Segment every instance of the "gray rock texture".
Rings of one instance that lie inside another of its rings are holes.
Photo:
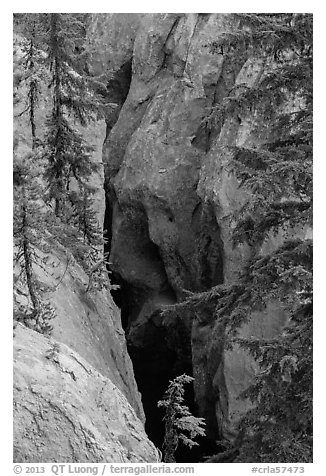
[[[53,339],[47,338],[19,324],[15,328],[14,343],[14,461],[22,463],[79,462],[89,463],[110,462],[157,462],[160,458],[158,451],[148,439],[141,422],[124,395],[111,380],[100,373],[78,354],[65,345]]]
[[[55,242],[48,246],[49,252],[36,251],[40,265],[34,265],[33,271],[55,311],[56,317],[51,321],[53,342],[59,342],[60,356],[72,370],[66,371],[43,356],[51,342],[45,338],[19,324],[16,332],[15,343],[16,348],[14,381],[15,389],[15,430],[15,461],[37,462],[78,461],[109,461],[113,462],[136,461],[157,461],[156,450],[148,440],[144,430],[145,418],[140,394],[135,381],[132,363],[127,351],[125,335],[121,325],[120,312],[111,297],[109,289],[92,289],[87,292],[89,277],[73,256],[71,251]],[[102,161],[102,147],[105,136],[105,121],[100,119],[79,130],[84,137],[95,148],[92,158],[101,167],[90,179],[90,184],[95,188],[94,206],[100,226],[103,226],[105,205],[104,192],[104,175]],[[15,91],[14,124],[15,154],[22,159],[31,153],[32,139],[27,114],[23,114],[27,92],[23,85],[17,84]],[[37,135],[42,139],[44,134],[44,124],[50,105],[47,77],[45,76],[35,118]],[[15,284],[14,288],[15,306],[28,304],[28,296],[25,286],[17,280],[19,269],[15,269]],[[15,35],[14,64],[17,69],[21,68],[23,38]],[[104,387],[104,403],[96,403]],[[79,373],[79,378],[74,379],[73,372]],[[99,40],[102,31],[99,27]]]
[[[134,377],[132,365],[127,352],[124,332],[121,326],[120,314],[108,290],[86,292],[89,279],[82,267],[77,263],[70,250],[54,242],[49,248],[49,253],[36,252],[39,256],[40,265],[33,268],[41,284],[49,290],[48,297],[56,312],[56,317],[53,322],[53,337],[66,344],[76,351],[101,373],[111,379],[126,396],[142,421],[145,421],[141,400]],[[85,140],[95,148],[91,159],[99,165],[99,170],[93,173],[89,181],[95,191],[93,197],[95,209],[99,225],[103,227],[105,206],[104,175],[102,160],[102,147],[105,136],[105,121],[101,119],[79,128]],[[23,158],[31,153],[32,143],[31,131],[27,114],[21,114],[25,107],[25,99],[27,92],[22,85],[17,88],[14,112],[14,128],[15,152],[17,156]],[[36,130],[39,137],[43,139],[46,116],[49,110],[50,101],[46,76],[40,86],[42,90],[35,116]],[[21,68],[22,38],[16,35],[15,46],[14,63]],[[26,289],[19,289],[19,285],[15,285],[14,293],[16,303],[27,304],[27,296]],[[15,278],[20,270],[15,269]]]
[[[132,67],[130,87],[115,124],[108,135],[103,148],[108,209],[110,207],[112,232],[110,259],[113,271],[127,286],[132,297],[128,312],[128,338],[131,346],[145,348],[151,344],[153,326],[164,334],[174,323],[161,322],[156,312],[162,305],[180,301],[187,291],[204,291],[217,284],[234,282],[249,256],[250,250],[244,246],[233,247],[231,243],[232,216],[241,206],[245,198],[229,168],[230,155],[225,146],[258,144],[269,134],[257,117],[235,117],[224,122],[223,126],[208,127],[206,119],[215,106],[223,100],[233,86],[239,83],[253,84],[261,74],[262,66],[258,63],[253,65],[245,56],[237,62],[228,63],[222,54],[211,54],[207,45],[224,32],[234,28],[229,14],[148,14],[140,19],[141,25],[135,36],[133,51],[129,51]],[[216,440],[217,434],[231,438],[235,420],[249,405],[236,399],[250,382],[255,372],[255,362],[242,350],[225,351],[221,343],[223,331],[213,322],[202,324],[190,316],[183,322],[191,347],[195,394],[200,414],[207,418],[209,437]],[[265,314],[253,315],[249,325],[240,330],[240,334],[267,337],[279,334],[285,321],[285,315],[276,303],[271,303]],[[168,335],[167,349],[171,351],[175,344]],[[272,240],[266,246],[273,246]]]
[[[35,266],[36,277],[48,290],[48,296],[56,312],[52,338],[47,338],[19,324],[15,331],[14,384],[15,462],[156,462],[161,457],[145,434],[143,406],[134,375],[134,367],[143,383],[152,416],[169,379],[183,372],[192,372],[194,377],[194,396],[199,415],[206,418],[208,439],[214,444],[218,439],[234,437],[235,423],[250,404],[237,398],[248,386],[258,369],[257,363],[242,349],[226,350],[223,345],[224,330],[204,308],[196,315],[164,317],[159,312],[163,307],[183,300],[189,293],[205,291],[217,285],[235,283],[252,252],[244,245],[233,247],[231,237],[234,222],[232,218],[244,203],[245,194],[230,171],[230,146],[255,146],[266,140],[269,130],[258,116],[232,117],[219,125],[208,123],[211,113],[238,83],[253,84],[262,73],[262,64],[250,62],[245,56],[231,63],[221,54],[211,54],[208,45],[226,31],[235,29],[230,14],[161,13],[145,14],[92,14],[88,36],[91,59],[90,70],[105,92],[105,117],[80,131],[95,146],[94,159],[102,168],[90,179],[96,189],[95,202],[99,223],[106,228],[113,279],[121,285],[121,315],[108,290],[86,292],[88,277],[69,251],[56,244],[47,255],[38,250],[44,266]],[[269,302],[265,313],[253,313],[249,322],[238,331],[240,336],[273,337],[281,332],[287,317],[277,302]],[[31,139],[26,117],[22,114],[26,92],[18,88],[16,96],[16,154],[23,156],[31,151]],[[36,116],[37,127],[41,138],[48,98],[44,94]],[[266,241],[260,251],[263,255],[283,240],[280,234]],[[23,304],[27,297],[24,289],[15,289],[17,302]]]
[[[124,332],[121,326],[120,312],[114,303],[108,290],[86,292],[89,280],[84,271],[67,251],[57,249],[51,256],[47,256],[47,260],[52,262],[49,268],[54,267],[53,274],[49,276],[41,268],[37,269],[40,281],[55,291],[50,293],[49,297],[56,311],[56,317],[52,323],[54,328],[52,334],[55,339],[65,344],[78,353],[104,376],[109,378],[124,394],[137,413],[141,420],[145,421],[141,400],[134,377],[132,363],[128,354]],[[66,269],[67,260],[69,260],[68,268]]]

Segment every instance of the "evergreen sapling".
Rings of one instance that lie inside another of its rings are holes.
[[[193,378],[184,374],[171,381],[165,394],[162,400],[158,401],[158,407],[165,408],[165,415],[163,419],[165,423],[165,431],[163,447],[164,462],[175,463],[175,454],[180,442],[190,448],[199,444],[193,440],[198,436],[205,436],[205,426],[204,419],[193,416],[190,412],[188,406],[184,405],[184,394],[185,392],[184,385],[193,381]]]

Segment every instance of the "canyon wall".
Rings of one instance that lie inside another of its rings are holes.
[[[151,383],[161,388],[161,382],[189,369],[195,378],[194,396],[200,415],[206,417],[208,437],[213,441],[220,437],[233,438],[234,423],[248,407],[248,403],[237,398],[250,382],[255,372],[256,365],[245,351],[235,347],[232,351],[223,349],[223,332],[213,317],[189,315],[182,318],[163,319],[159,311],[164,306],[178,302],[190,292],[205,291],[218,284],[235,282],[251,252],[245,245],[235,247],[231,245],[232,215],[242,206],[244,196],[229,168],[230,155],[226,146],[253,146],[266,139],[268,132],[256,117],[230,117],[221,126],[209,127],[206,120],[216,105],[220,104],[234,85],[240,83],[252,85],[261,73],[261,65],[252,63],[244,56],[230,64],[222,54],[210,54],[209,44],[225,32],[234,30],[235,24],[230,14],[148,14],[136,19],[134,46],[119,53],[115,67],[117,83],[122,84],[121,72],[127,63],[133,65],[124,86],[124,99],[117,103],[118,116],[115,124],[110,126],[103,150],[107,204],[106,212],[111,268],[122,290],[121,309],[130,352],[144,401]],[[278,334],[287,318],[277,303],[270,303],[265,313],[254,314],[249,324],[238,331],[244,336],[270,337]],[[109,94],[114,98],[114,81],[109,84]],[[273,245],[273,239],[264,246],[269,250]],[[145,402],[145,409],[151,410],[151,402]],[[116,36],[116,44],[119,49],[120,36]]]
[[[40,239],[40,248],[34,250],[37,257],[33,266],[35,278],[56,313],[50,323],[53,328],[50,339],[19,324],[14,333],[14,461],[19,462],[141,462],[157,461],[160,457],[144,431],[145,418],[140,394],[137,387],[131,360],[128,354],[124,330],[121,325],[120,311],[111,297],[108,275],[106,289],[88,288],[90,278],[75,257],[72,249],[53,240],[49,244],[42,240],[50,237],[45,232]],[[30,157],[32,152],[32,137],[25,104],[27,94],[26,87],[19,81],[22,64],[22,37],[15,34],[14,50],[15,77],[18,77],[14,92],[14,150],[16,163],[22,162]],[[99,165],[99,170],[92,175],[90,182],[94,189],[93,202],[99,225],[103,226],[105,206],[104,193],[104,176],[102,162],[102,146],[105,138],[106,124],[102,118],[79,129],[82,135],[95,148],[91,159]],[[35,119],[37,136],[42,140],[44,136],[44,126],[51,103],[46,75],[41,88]],[[15,265],[14,274],[14,316],[17,320],[20,307],[27,310],[29,298],[26,284],[19,280],[20,268]],[[47,358],[47,351],[53,348],[59,349],[51,358]],[[33,328],[35,323],[25,322]]]
[[[83,129],[81,133],[95,147],[94,160],[101,165],[100,171],[92,177],[98,221],[104,227],[112,282],[121,288],[87,291],[89,278],[68,249],[57,244],[49,253],[38,252],[44,266],[35,266],[36,277],[48,291],[48,297],[56,311],[52,336],[47,338],[19,324],[15,331],[14,346],[15,461],[30,462],[74,461],[157,462],[160,456],[152,443],[161,447],[163,434],[162,412],[156,407],[170,380],[183,372],[194,376],[194,385],[186,394],[186,401],[196,415],[205,417],[209,448],[204,442],[197,460],[216,451],[216,439],[234,439],[236,423],[250,405],[238,396],[250,384],[258,366],[245,351],[235,346],[232,350],[223,348],[224,331],[211,313],[204,308],[195,312],[162,314],[161,310],[181,301],[192,293],[206,291],[217,285],[235,283],[252,252],[246,245],[233,246],[231,237],[234,226],[232,216],[244,204],[245,194],[230,171],[230,146],[256,146],[268,138],[268,127],[255,115],[230,117],[219,125],[210,124],[208,118],[236,83],[255,84],[263,67],[244,56],[230,63],[222,53],[211,54],[209,44],[225,32],[235,30],[235,19],[227,14],[92,14],[88,35],[91,56],[89,71],[104,87],[105,116]],[[238,331],[240,336],[273,337],[281,332],[287,317],[277,302],[269,302],[265,312],[253,313],[249,322]],[[16,155],[25,156],[31,149],[31,139],[26,117],[21,115],[25,91],[19,90],[16,97]],[[266,240],[260,253],[266,253],[282,240],[282,235]],[[45,98],[37,113],[37,125],[41,131],[47,106]],[[27,294],[24,289],[15,289],[17,304],[26,304]]]
[[[157,462],[161,459],[159,452],[147,438],[141,422],[123,394],[112,381],[99,372],[77,353],[58,341],[43,336],[19,324],[15,327],[14,338],[14,461],[22,463],[79,462],[87,463],[114,462]]]

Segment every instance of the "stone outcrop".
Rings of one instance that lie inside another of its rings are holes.
[[[213,108],[223,100],[234,85],[241,82],[252,84],[261,73],[261,64],[253,64],[244,57],[229,64],[222,54],[211,54],[207,45],[233,26],[230,14],[148,14],[140,19],[142,24],[135,37],[133,51],[129,52],[132,69],[129,89],[116,122],[106,139],[103,150],[107,197],[107,218],[110,230],[110,260],[115,277],[125,291],[122,312],[137,375],[137,356],[148,353],[153,364],[146,378],[159,382],[164,373],[166,379],[191,366],[195,380],[195,397],[201,415],[205,416],[208,423],[208,435],[214,442],[218,435],[232,438],[233,424],[246,405],[236,398],[249,383],[254,373],[254,363],[243,350],[224,351],[219,329],[214,322],[201,324],[190,316],[183,320],[163,321],[157,309],[180,300],[189,292],[205,291],[215,285],[234,282],[251,252],[244,246],[233,247],[231,243],[232,214],[240,208],[244,198],[235,178],[228,171],[230,155],[225,146],[258,144],[266,137],[266,130],[259,126],[259,118],[235,117],[210,128],[206,120]],[[264,315],[254,316],[248,326],[240,330],[240,334],[269,337],[279,333],[286,317],[276,303],[271,303]],[[169,360],[170,373],[161,363]]]
[[[83,357],[101,373],[111,379],[126,396],[142,421],[145,419],[140,396],[134,377],[132,364],[127,351],[124,332],[121,326],[120,313],[113,301],[108,289],[100,291],[94,290],[86,292],[90,278],[73,256],[72,251],[56,242],[47,245],[48,254],[37,250],[39,265],[35,266],[34,270],[41,285],[48,290],[47,296],[56,312],[56,318],[50,323],[53,327],[53,337],[69,346]],[[104,191],[104,173],[102,161],[102,147],[105,136],[105,121],[101,119],[91,123],[86,127],[80,127],[80,131],[87,142],[95,148],[91,158],[98,166],[98,171],[93,173],[89,183],[95,191],[92,198],[99,225],[103,227],[105,206]],[[14,136],[16,156],[22,159],[32,151],[32,138],[27,114],[21,114],[25,107],[25,98],[27,91],[19,84],[15,96],[15,132]],[[35,117],[37,135],[42,139],[44,134],[43,124],[45,123],[50,101],[45,77],[45,82],[41,84],[42,91]],[[19,289],[19,285],[15,283],[15,302],[27,305],[27,296],[26,289]],[[21,65],[21,46],[22,38],[16,37],[16,43],[14,59],[16,65]]]
[[[44,337],[19,324],[15,331],[15,462],[155,462],[161,457],[144,432],[144,408],[149,417],[145,428],[155,445],[161,445],[163,432],[162,413],[157,407],[170,379],[185,372],[195,377],[193,392],[185,395],[192,410],[205,417],[211,454],[218,439],[234,437],[234,425],[250,404],[237,398],[251,381],[258,366],[245,351],[236,347],[227,351],[223,345],[224,330],[204,308],[196,314],[164,316],[159,312],[163,307],[182,301],[189,293],[205,291],[219,284],[235,282],[251,254],[248,246],[232,246],[233,215],[242,206],[245,196],[229,169],[231,156],[227,146],[255,146],[266,139],[268,132],[257,117],[236,116],[213,125],[208,119],[214,107],[222,102],[234,85],[242,83],[253,84],[261,73],[262,65],[250,62],[245,56],[229,63],[222,52],[211,54],[209,44],[224,32],[235,28],[230,14],[92,14],[88,36],[92,59],[88,69],[97,80],[106,104],[105,120],[99,120],[80,131],[95,148],[94,160],[102,166],[91,180],[96,192],[94,196],[99,223],[104,223],[113,282],[120,285],[120,291],[96,290],[87,291],[89,278],[70,252],[56,243],[49,253],[38,252],[44,266],[35,266],[35,272],[56,311],[52,338]],[[264,313],[253,313],[249,322],[239,330],[240,336],[272,337],[279,334],[287,317],[277,302],[271,302]],[[31,138],[26,118],[22,113],[26,91],[16,90],[17,155],[23,156],[31,151]],[[48,99],[44,94],[38,109],[36,120],[41,139]],[[266,253],[282,240],[282,235],[266,241],[260,253]],[[25,303],[24,289],[16,289],[18,303]]]
[[[40,266],[35,266],[35,271],[41,283],[49,289],[48,296],[56,312],[56,316],[51,323],[53,330],[52,334],[55,339],[65,344],[78,353],[91,365],[104,376],[109,378],[124,394],[137,413],[141,420],[145,421],[141,400],[134,377],[132,363],[128,354],[124,332],[121,325],[120,313],[107,289],[86,291],[89,283],[89,278],[67,249],[55,246],[50,255],[44,255],[45,269]],[[51,269],[51,274],[47,271]]]
[[[161,459],[158,451],[146,436],[141,422],[124,395],[111,380],[100,373],[78,354],[65,345],[51,338],[47,338],[27,328],[21,324],[17,324],[14,333],[14,461],[20,463],[81,462],[86,463],[115,462],[157,462]]]

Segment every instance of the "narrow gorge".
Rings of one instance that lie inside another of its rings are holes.
[[[214,442],[232,433],[232,420],[244,404],[236,399],[248,383],[252,374],[252,360],[239,351],[224,354],[221,336],[214,337],[214,322],[210,322],[203,309],[200,316],[193,315],[162,317],[160,312],[164,307],[178,302],[191,293],[206,291],[219,284],[232,282],[244,265],[248,249],[233,249],[230,242],[231,214],[241,207],[242,197],[234,177],[228,175],[228,158],[224,145],[251,145],[263,140],[263,131],[255,129],[251,118],[232,119],[219,131],[205,126],[205,120],[216,103],[221,103],[228,92],[240,81],[253,82],[260,73],[259,65],[250,64],[245,56],[232,66],[221,56],[209,54],[208,44],[214,40],[217,31],[221,34],[230,27],[232,21],[228,15],[176,15],[152,14],[144,18],[134,40],[134,48],[122,53],[126,39],[118,37],[121,57],[108,84],[109,102],[119,99],[115,124],[108,120],[108,132],[103,149],[106,195],[106,221],[109,258],[113,281],[121,287],[112,294],[119,307],[136,378],[147,417],[146,430],[156,445],[161,446],[163,435],[162,413],[155,407],[170,380],[183,373],[195,376],[194,393],[189,398],[196,414],[205,417],[207,428],[206,455],[214,452]],[[275,323],[266,312],[264,325],[253,323],[250,332],[266,338],[277,334],[285,321],[280,309]],[[132,64],[132,73],[127,66]]]
[[[234,242],[235,216],[242,216],[249,195],[233,172],[234,149],[255,150],[276,140],[271,117],[260,111],[254,113],[235,108],[233,113],[216,120],[217,111],[239,92],[259,85],[265,67],[264,61],[254,58],[248,48],[232,58],[211,46],[239,27],[239,18],[230,14],[187,13],[101,14],[91,14],[87,34],[91,54],[88,66],[89,74],[106,86],[101,92],[105,107],[105,117],[83,129],[82,133],[95,147],[94,160],[101,166],[92,184],[96,189],[96,210],[103,227],[110,291],[103,289],[87,292],[88,275],[64,247],[52,250],[47,259],[55,263],[54,275],[37,268],[38,279],[56,290],[50,297],[57,313],[51,337],[44,337],[18,323],[14,340],[17,347],[15,357],[15,460],[54,462],[58,453],[62,461],[160,462],[164,433],[163,410],[157,407],[171,380],[184,373],[194,378],[184,397],[193,415],[205,418],[205,437],[198,438],[199,445],[190,450],[181,444],[176,454],[176,462],[200,462],[224,449],[216,441],[234,443],[239,435],[238,422],[252,406],[250,399],[239,397],[253,382],[259,367],[252,354],[237,342],[231,347],[225,344],[226,324],[204,299],[201,306],[183,309],[180,303],[208,294],[213,290],[237,286],[256,252],[262,259],[277,250],[287,238],[311,240],[310,224],[268,234],[255,249],[246,242]],[[237,338],[263,340],[279,338],[289,321],[289,314],[275,293],[275,298],[267,297],[263,309],[253,309],[238,327]],[[21,133],[24,126],[19,116],[18,130],[20,134],[18,153],[22,155],[30,146],[30,137]],[[65,434],[65,441],[61,441],[50,433],[54,426]],[[45,354],[57,343],[56,353]],[[30,425],[35,428],[30,437],[27,430]]]

